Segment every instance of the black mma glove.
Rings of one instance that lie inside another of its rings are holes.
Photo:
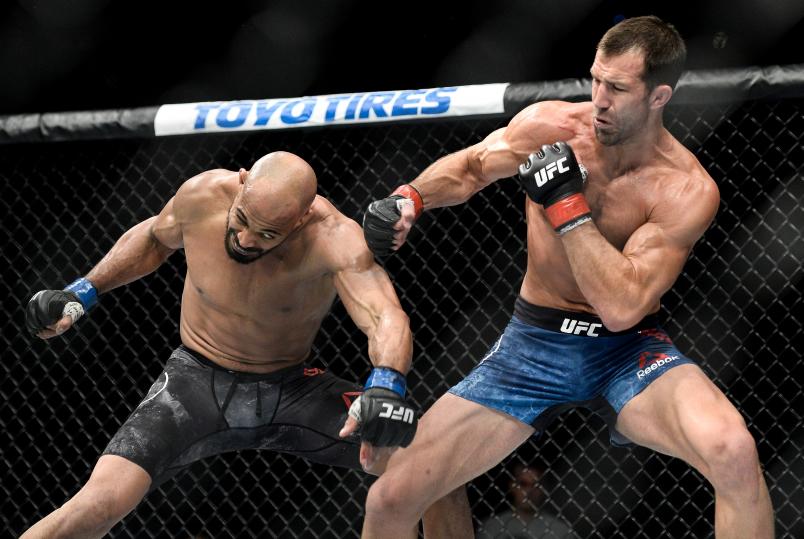
[[[405,380],[402,374],[390,368],[378,367],[372,371],[362,395],[352,403],[348,414],[360,424],[360,439],[377,447],[407,447],[413,439],[416,431],[418,420],[416,412],[404,399]]]
[[[543,145],[539,152],[529,155],[527,162],[519,166],[519,177],[531,200],[544,206],[548,218],[554,228],[559,235],[563,234],[586,222],[591,220],[591,212],[582,193],[583,184],[586,177],[586,169],[578,163],[570,146],[564,142],[557,142],[552,145]]]
[[[64,316],[71,316],[73,324],[92,306],[97,302],[97,290],[88,280],[81,278],[70,284],[63,290],[43,290],[36,293],[29,301],[26,308],[26,327],[31,334],[35,335],[49,326],[55,324]]]
[[[399,187],[387,198],[372,202],[368,207],[364,215],[363,224],[364,236],[369,247],[377,256],[386,256],[391,254],[394,235],[397,231],[393,227],[401,218],[401,204],[412,203],[415,213],[415,218],[419,217],[423,210],[423,204],[422,197],[412,185],[404,185]]]

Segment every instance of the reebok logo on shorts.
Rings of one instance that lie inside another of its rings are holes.
[[[640,379],[661,367],[679,358],[677,355],[670,356],[664,353],[658,352],[643,352],[639,358],[639,369],[636,376]]]
[[[639,331],[639,334],[644,336],[651,337],[666,343],[672,344],[672,341],[668,335],[663,331],[655,329],[645,329]]]
[[[346,392],[341,395],[343,400],[346,405],[347,410],[350,408],[355,399],[362,395],[362,391],[356,391],[352,392]]]

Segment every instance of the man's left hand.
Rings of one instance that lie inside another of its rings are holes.
[[[412,441],[415,435],[418,419],[416,412],[400,395],[391,390],[379,387],[374,387],[368,389],[352,403],[349,412],[349,417],[339,434],[342,438],[359,431],[363,445],[361,449],[361,465],[366,468],[372,464],[373,458],[371,448],[394,447],[398,446],[407,447]]]

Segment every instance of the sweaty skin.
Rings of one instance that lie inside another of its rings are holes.
[[[336,295],[334,258],[337,236],[350,236],[337,229],[353,229],[349,222],[325,199],[317,196],[302,225],[281,245],[255,262],[246,265],[233,261],[224,250],[224,229],[230,206],[239,188],[238,173],[217,170],[197,179],[199,193],[187,193],[193,200],[184,208],[183,238],[187,269],[182,300],[180,330],[183,343],[227,368],[255,372],[268,372],[302,362],[309,354],[313,340]],[[363,261],[363,266],[370,267],[370,261]]]
[[[526,199],[528,266],[520,292],[528,302],[542,306],[593,313],[601,317],[607,328],[617,331],[635,325],[643,316],[658,311],[660,296],[668,290],[680,272],[693,245],[714,218],[720,198],[716,185],[694,156],[661,125],[633,137],[634,130],[644,128],[648,120],[648,108],[633,104],[645,99],[645,85],[631,74],[640,55],[631,52],[612,59],[598,56],[593,67],[593,103],[542,102],[527,107],[505,127],[492,133],[483,142],[439,160],[411,183],[422,193],[425,209],[460,204],[494,181],[516,175],[518,166],[543,145],[562,140],[568,143],[589,173],[583,191],[593,214],[593,222],[577,227],[562,238],[555,234],[541,205]],[[397,247],[404,241],[413,219],[406,207],[395,238]],[[572,256],[587,262],[576,266],[569,264]],[[587,241],[594,241],[596,248],[590,249]],[[600,141],[618,142],[609,146]],[[584,268],[595,276],[585,275]]]
[[[717,187],[695,157],[664,129],[649,156],[636,166],[622,165],[612,161],[596,140],[589,118],[594,114],[592,103],[578,104],[552,103],[530,110],[529,114],[540,118],[524,118],[524,122],[550,122],[549,114],[562,116],[560,139],[569,143],[589,173],[583,191],[592,211],[593,225],[611,246],[623,254],[631,267],[623,266],[617,270],[629,273],[632,279],[644,281],[650,278],[655,283],[641,294],[630,294],[629,290],[614,291],[614,295],[630,302],[642,314],[632,316],[631,320],[658,311],[660,297],[672,284],[679,273],[694,243],[713,219],[717,208]],[[526,199],[528,264],[521,290],[522,296],[531,303],[561,309],[583,311],[601,315],[608,326],[620,320],[609,313],[603,296],[611,296],[611,290],[595,290],[588,286],[583,290],[570,265],[568,253],[559,237],[554,233],[542,206]],[[640,260],[647,256],[664,258],[664,263],[654,268]],[[691,219],[678,220],[678,211],[684,211]],[[545,143],[543,135],[535,144]],[[634,234],[646,224],[649,228]],[[606,268],[595,268],[599,272]]]
[[[232,202],[239,186],[238,174],[222,171],[209,173],[205,178],[198,180],[202,192],[194,199],[183,224],[183,237],[187,268],[182,299],[180,330],[183,343],[228,368],[257,372],[268,372],[301,362],[307,357],[314,337],[336,294],[332,274],[323,256],[305,256],[314,246],[321,251],[323,246],[316,245],[316,234],[338,219],[337,213],[327,201],[317,197],[305,223],[286,244],[252,264],[244,265],[230,259],[223,248],[224,238],[222,231]]]
[[[315,179],[312,169],[297,156],[279,152],[257,162],[250,171],[208,170],[184,183],[160,214],[131,229],[87,277],[102,293],[146,274],[174,251],[183,247],[187,263],[180,322],[182,342],[225,368],[249,372],[266,373],[304,362],[322,322],[338,292],[353,319],[369,335],[369,356],[376,365],[390,366],[404,373],[409,370],[412,342],[407,323],[389,280],[364,245],[359,225],[342,215],[325,198],[315,195]],[[228,254],[226,245],[237,253],[257,253],[249,263],[239,263]],[[151,243],[146,256],[132,243]]]
[[[713,220],[720,200],[716,184],[694,157],[662,125],[662,111],[672,94],[672,87],[663,83],[649,89],[642,77],[646,60],[638,47],[610,57],[598,50],[592,68],[592,101],[587,103],[541,102],[528,107],[480,143],[437,160],[412,182],[427,209],[460,204],[491,183],[517,174],[519,165],[543,145],[565,140],[589,173],[583,191],[594,218],[558,237],[541,206],[526,199],[528,267],[520,290],[524,299],[535,305],[596,314],[611,332],[634,327],[645,316],[658,310],[660,299],[678,277],[692,247]],[[697,365],[680,365],[663,374],[625,404],[617,416],[615,429],[632,442],[684,460],[706,477],[715,491],[715,531],[717,538],[773,538],[773,510],[754,441],[741,415]],[[402,537],[430,501],[492,468],[534,433],[534,427],[497,410],[447,392],[426,412],[411,446],[392,455],[383,475],[368,490],[363,535],[365,539]],[[394,249],[398,249],[404,242],[415,218],[414,210],[406,204],[394,229]]]
[[[354,322],[368,336],[368,354],[373,365],[393,368],[404,374],[409,371],[412,353],[412,338],[408,321],[386,272],[375,262],[358,224],[340,213],[327,199],[317,196],[314,170],[301,158],[286,152],[275,152],[260,158],[249,171],[211,170],[186,181],[159,214],[131,227],[86,277],[102,294],[153,272],[175,251],[183,248],[187,266],[181,310],[180,331],[183,344],[223,367],[235,371],[267,373],[303,362],[309,355],[315,337],[337,294]],[[87,485],[73,498],[28,530],[22,537],[101,537],[140,502],[152,481],[145,469],[117,455],[102,455]],[[424,517],[424,527],[432,537],[465,537],[471,534],[471,520],[465,491],[461,488],[437,501]],[[360,462],[366,472],[380,474],[394,447],[375,448],[365,440],[360,447]],[[66,316],[38,334],[44,339],[59,335],[71,327],[72,319]],[[339,433],[343,438],[355,432],[360,425],[350,416]]]
[[[359,225],[341,214],[325,198],[315,195],[317,184],[314,171],[302,158],[286,152],[274,152],[258,160],[249,171],[211,170],[186,181],[158,215],[134,226],[122,236],[106,256],[87,275],[100,294],[135,280],[155,270],[177,249],[184,249],[187,264],[180,323],[182,343],[225,368],[243,372],[266,373],[301,363],[308,357],[314,339],[337,294],[355,323],[368,337],[368,352],[372,365],[392,368],[404,374],[409,372],[412,354],[412,339],[409,323],[386,273],[376,263],[363,238]],[[366,471],[377,472],[390,449],[375,449],[366,442],[361,444],[360,461]],[[73,321],[68,316],[39,334],[47,339],[68,330]],[[340,434],[345,437],[357,430],[359,424],[350,416]]]

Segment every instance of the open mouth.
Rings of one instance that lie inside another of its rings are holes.
[[[231,233],[230,234],[229,249],[234,253],[241,256],[246,257],[251,257],[260,254],[262,251],[258,249],[246,249],[241,247],[238,242],[235,234]]]
[[[253,254],[254,254],[254,251],[248,251],[241,248],[235,243],[233,243],[232,248],[233,251],[239,254],[246,256]]]

